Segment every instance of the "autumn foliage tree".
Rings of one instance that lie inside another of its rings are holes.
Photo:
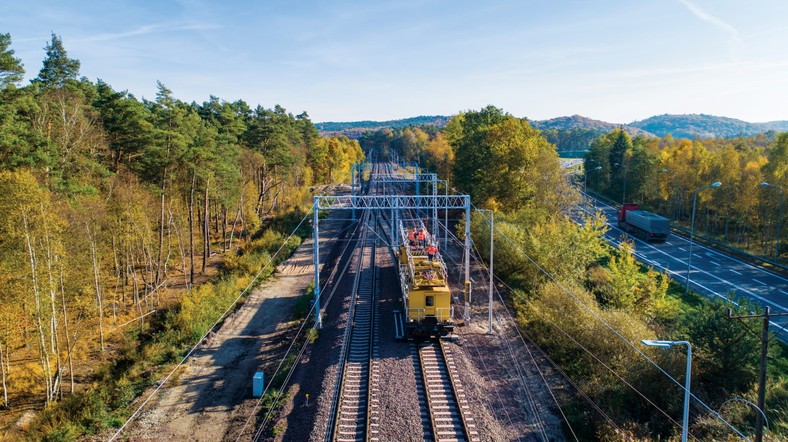
[[[693,390],[716,406],[730,396],[752,394],[756,345],[743,324],[725,320],[723,303],[703,304],[693,310],[672,295],[669,276],[636,261],[634,245],[624,240],[617,248],[607,244],[607,222],[599,215],[578,216],[573,211],[579,198],[550,143],[524,119],[516,118],[492,106],[476,111],[468,111],[451,118],[443,131],[435,134],[421,128],[386,129],[361,135],[362,147],[384,156],[391,152],[406,162],[414,161],[453,180],[452,185],[472,197],[475,204],[496,211],[495,256],[497,276],[504,279],[520,326],[561,368],[583,394],[566,403],[573,427],[580,440],[659,439],[675,438],[679,428],[671,418],[681,414],[680,392],[666,376],[643,358],[630,344],[649,336],[667,339],[685,338],[698,345],[693,368]],[[734,233],[745,225],[750,233],[761,232],[776,210],[776,190],[759,184],[763,180],[780,185],[788,138],[780,136],[772,140],[760,137],[732,140],[691,140],[632,137],[620,129],[595,139],[586,159],[590,187],[614,200],[635,202],[674,214],[675,218],[687,220],[693,190],[716,179],[730,184],[729,191],[704,194],[698,201],[701,230]],[[694,414],[692,431],[701,438],[720,438],[731,432],[712,416],[699,412]],[[474,214],[471,223],[473,244],[486,260],[489,256],[489,224],[480,214]],[[645,351],[668,373],[680,373],[685,365],[679,353]],[[419,133],[429,134],[425,144]],[[598,411],[613,419],[609,422]]]
[[[587,187],[619,203],[625,197],[627,202],[636,202],[673,220],[676,225],[688,228],[691,215],[694,190],[719,180],[723,185],[713,192],[701,192],[697,198],[696,234],[713,236],[716,240],[774,259],[778,244],[784,240],[784,229],[777,229],[782,189],[788,184],[784,172],[788,163],[785,154],[786,134],[742,137],[731,139],[675,139],[669,135],[660,139],[637,137],[632,139],[623,131],[617,130],[594,140],[585,160],[585,167],[589,174]]]
[[[13,409],[19,398],[50,404],[94,388],[98,370],[113,366],[118,353],[157,339],[153,334],[166,332],[149,325],[174,320],[181,301],[198,299],[215,307],[238,296],[235,281],[204,285],[217,275],[220,260],[238,266],[238,249],[276,218],[309,207],[309,186],[348,181],[351,165],[364,159],[358,142],[344,138],[322,138],[305,112],[295,116],[278,105],[271,109],[213,97],[201,104],[180,101],[168,87],[159,82],[155,101],[141,100],[100,80],[94,82],[79,77],[80,61],[69,57],[62,39],[53,33],[46,46],[43,67],[30,85],[17,87],[24,71],[13,51],[9,34],[0,34],[0,250],[0,407]],[[196,305],[200,325],[216,320],[203,305]],[[177,334],[169,345],[185,345],[190,333]],[[251,255],[246,267],[253,268],[263,255]],[[270,242],[280,237],[262,234]]]

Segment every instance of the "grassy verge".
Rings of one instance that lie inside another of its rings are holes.
[[[680,310],[682,315],[690,314],[709,300],[707,298],[693,291],[687,293],[685,287],[671,280],[670,286],[668,292],[668,296],[679,301]]]

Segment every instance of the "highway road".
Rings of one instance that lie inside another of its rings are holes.
[[[745,298],[758,305],[771,307],[771,313],[788,313],[788,279],[761,267],[744,262],[724,253],[694,242],[692,248],[690,279],[690,289],[711,298],[716,297],[727,299],[732,295],[732,302]],[[635,245],[635,255],[641,262],[668,273],[673,280],[686,287],[689,251],[689,240],[672,233],[665,243],[650,243],[631,237]],[[607,237],[610,242],[617,245],[625,233],[617,227],[616,216],[617,208],[587,196],[594,206],[589,210],[602,212],[607,218],[609,227]],[[784,342],[788,343],[788,316],[772,318],[770,329]],[[754,322],[753,327],[760,328]]]
[[[568,169],[568,168],[582,164],[585,160],[581,158],[577,159],[561,159],[562,165],[563,168]]]

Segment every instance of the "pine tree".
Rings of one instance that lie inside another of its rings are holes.
[[[10,85],[21,81],[24,73],[24,69],[20,59],[14,57],[14,50],[9,49],[11,42],[11,35],[7,33],[5,34],[0,34],[0,89],[4,89]]]
[[[43,66],[34,82],[40,83],[46,87],[61,87],[69,80],[76,80],[79,75],[80,64],[79,60],[69,58],[60,37],[53,33],[51,34],[51,42],[44,47],[46,53],[46,57],[43,62]]]

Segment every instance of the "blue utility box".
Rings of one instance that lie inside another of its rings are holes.
[[[258,398],[262,396],[264,389],[264,372],[256,372],[253,378],[253,397]]]

